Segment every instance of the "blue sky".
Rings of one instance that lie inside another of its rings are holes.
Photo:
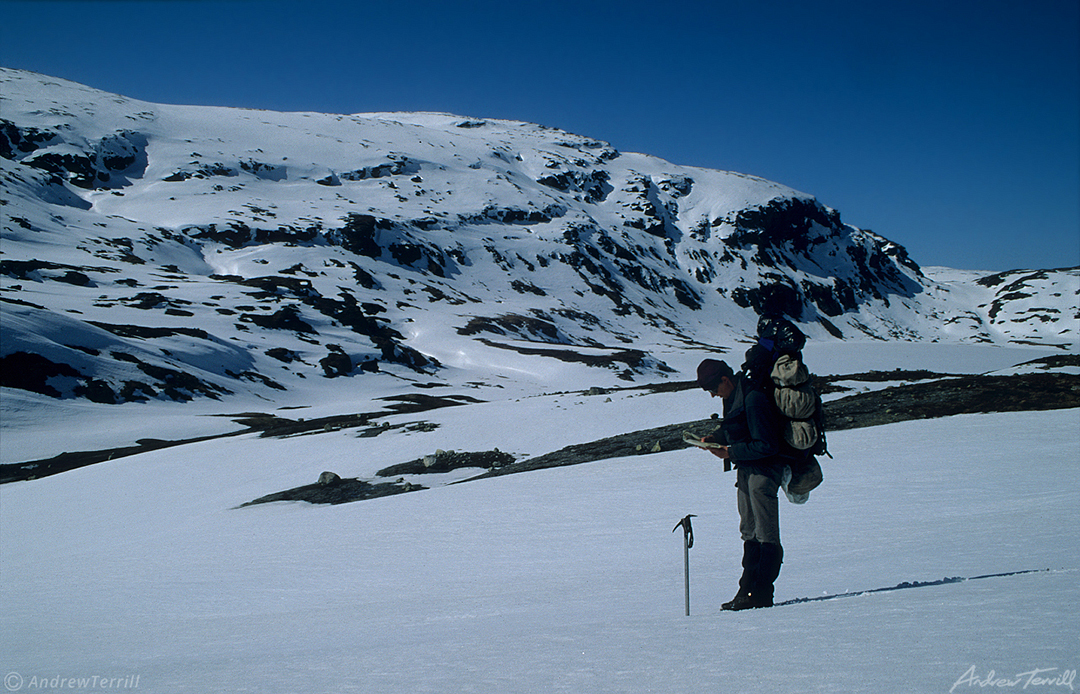
[[[898,241],[919,264],[985,270],[1080,265],[1080,4],[1075,0],[808,1],[776,0],[640,2],[636,0],[339,0],[112,0],[0,0],[0,64],[61,77],[149,102],[346,113],[416,109],[535,122],[606,140],[620,150],[645,152],[677,163],[756,174],[814,195],[848,222]]]

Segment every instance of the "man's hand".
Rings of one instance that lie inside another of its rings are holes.
[[[705,449],[717,457],[722,459],[726,459],[730,458],[730,452],[727,446],[716,448],[711,448]],[[704,443],[711,442],[706,440],[710,437],[704,437],[700,440]]]

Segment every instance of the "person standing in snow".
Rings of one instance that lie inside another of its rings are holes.
[[[703,360],[697,370],[697,383],[713,397],[722,397],[724,416],[720,427],[701,441],[722,444],[719,448],[705,449],[724,460],[725,472],[734,465],[737,472],[737,500],[743,544],[742,572],[736,597],[721,606],[724,611],[773,606],[773,585],[780,572],[783,554],[780,538],[778,493],[783,477],[784,461],[780,455],[782,434],[776,410],[765,391],[764,380],[768,378],[768,368],[754,346],[748,353],[742,372],[735,374],[726,362],[710,359]]]

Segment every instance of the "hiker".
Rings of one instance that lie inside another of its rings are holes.
[[[767,351],[756,345],[747,352],[747,362],[737,375],[725,361],[703,359],[697,370],[697,383],[712,396],[722,398],[724,418],[720,427],[701,441],[722,444],[720,448],[706,448],[724,461],[725,472],[733,465],[737,472],[737,500],[744,551],[742,561],[743,571],[736,596],[721,606],[723,610],[739,610],[773,606],[773,584],[779,574],[783,556],[779,528],[778,491],[783,480],[785,461],[781,455],[781,424],[775,407],[766,394],[762,378],[768,378]]]

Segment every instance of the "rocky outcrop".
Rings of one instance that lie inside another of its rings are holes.
[[[409,483],[373,483],[354,478],[326,480],[321,476],[317,483],[305,485],[265,496],[242,504],[240,508],[267,503],[285,501],[301,501],[314,504],[339,504],[372,499],[420,490],[424,487]]]
[[[514,463],[514,457],[497,449],[490,451],[475,452],[453,451],[445,451],[441,449],[432,454],[416,460],[383,468],[376,473],[378,477],[396,477],[404,475],[442,473],[462,468],[497,469]]]
[[[101,189],[121,187],[127,184],[129,179],[141,177],[147,165],[147,137],[138,131],[122,130],[88,143],[77,137],[71,140],[62,131],[20,126],[6,120],[0,120],[0,156],[49,173],[59,177],[76,187],[86,189]]]

